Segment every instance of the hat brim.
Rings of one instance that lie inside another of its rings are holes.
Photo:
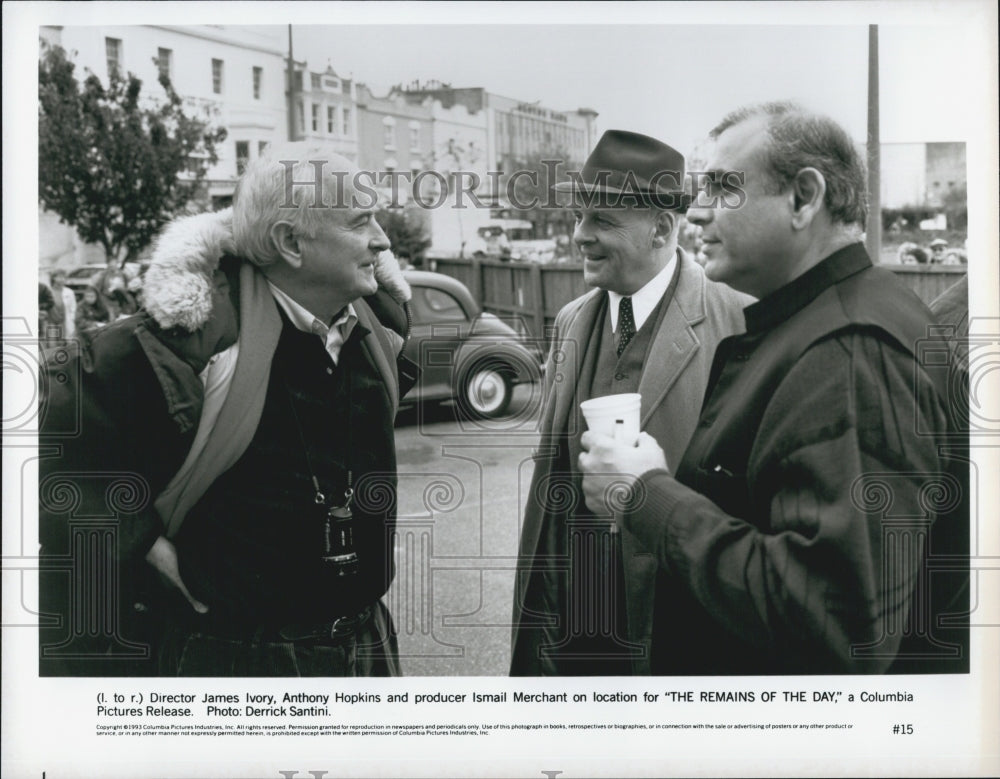
[[[614,208],[618,207],[653,206],[666,210],[679,211],[686,211],[693,202],[693,196],[683,191],[660,191],[625,189],[612,186],[592,186],[568,181],[555,184],[551,189],[557,193],[578,195],[587,198],[588,204],[597,207]]]

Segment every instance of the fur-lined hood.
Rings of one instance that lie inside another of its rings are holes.
[[[181,328],[190,332],[200,329],[210,318],[212,310],[213,275],[222,256],[236,254],[232,230],[232,210],[226,209],[215,213],[206,213],[178,219],[166,226],[158,241],[150,266],[144,275],[143,288],[144,307],[163,329]],[[410,300],[411,292],[396,259],[390,251],[384,251],[378,258],[375,274],[379,284],[399,303]]]

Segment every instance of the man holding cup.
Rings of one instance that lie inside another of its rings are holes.
[[[715,142],[708,174],[745,176],[743,205],[729,210],[699,202],[686,216],[704,230],[707,275],[760,298],[745,311],[746,331],[719,343],[696,431],[678,463],[670,434],[640,435],[634,447],[594,432],[584,434],[580,462],[587,505],[598,514],[606,510],[610,482],[631,485],[621,513],[623,525],[651,554],[660,571],[652,643],[653,674],[959,673],[968,671],[969,543],[967,435],[968,405],[960,391],[962,371],[952,368],[948,344],[936,336],[933,315],[892,273],[873,267],[861,242],[866,218],[864,165],[850,137],[837,123],[787,103],[771,103],[733,111],[710,133]]]
[[[594,423],[623,440],[643,429],[669,444],[668,459],[676,463],[694,429],[716,343],[743,328],[741,310],[751,299],[706,279],[699,265],[677,247],[681,216],[691,199],[684,192],[684,158],[678,151],[648,136],[613,129],[603,135],[577,178],[554,188],[571,196],[576,222],[574,241],[583,253],[585,281],[596,289],[566,305],[558,314],[546,372],[546,402],[541,416],[542,437],[526,506],[515,587],[511,674],[516,675],[616,675],[648,673],[655,563],[628,532],[617,533],[609,511],[593,512],[585,506],[578,463],[581,432]]]

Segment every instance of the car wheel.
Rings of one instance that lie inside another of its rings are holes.
[[[472,367],[467,373],[459,390],[457,400],[460,411],[472,419],[484,419],[500,417],[505,413],[512,399],[513,389],[509,371],[505,365],[485,362]]]

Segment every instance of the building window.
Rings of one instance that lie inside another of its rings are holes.
[[[109,77],[120,72],[122,61],[122,42],[120,39],[105,37],[107,68]]]
[[[172,50],[168,48],[158,47],[157,64],[159,75],[162,79],[164,77],[168,79],[172,79]]]
[[[262,156],[266,153],[269,143],[270,142],[264,141],[258,141],[258,156]]]
[[[223,84],[223,60],[212,58],[212,90],[214,94],[222,94]]]
[[[351,136],[351,109],[344,107],[342,110],[342,127],[344,136]]]
[[[419,151],[420,147],[420,130],[419,126],[411,126],[409,128],[409,142],[411,151]]]
[[[250,146],[249,141],[236,141],[236,159],[237,175],[242,175],[246,168],[250,158]]]
[[[327,133],[331,135],[336,134],[336,107],[330,105],[327,109]]]
[[[317,104],[312,104],[311,109],[311,128],[313,132],[319,132],[319,126],[320,106]]]
[[[386,149],[395,149],[395,119],[389,116],[383,117],[383,144]]]
[[[253,96],[255,100],[259,100],[261,97],[261,89],[263,72],[263,68],[254,65],[252,72],[253,80]]]
[[[322,79],[320,74],[312,73],[311,76],[311,86],[313,90],[320,90],[322,87]]]
[[[298,120],[298,128],[300,132],[304,132],[305,128],[305,121],[304,106],[303,102],[299,101],[297,106]]]

